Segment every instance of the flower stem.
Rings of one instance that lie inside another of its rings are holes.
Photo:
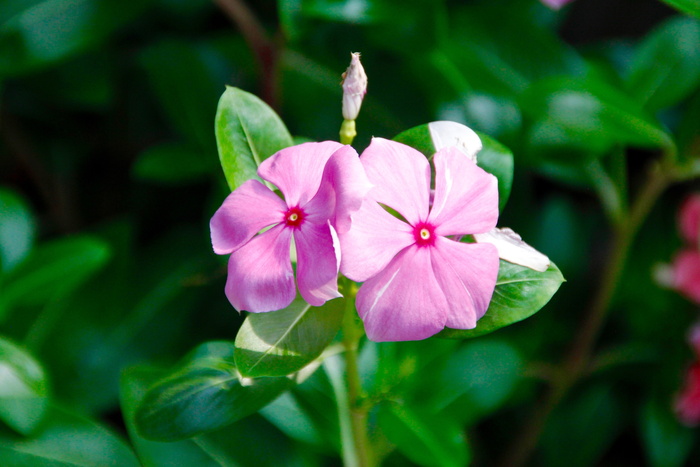
[[[356,135],[356,129],[355,120],[344,120],[341,125],[340,134],[340,143],[348,145],[352,143]]]
[[[344,362],[338,357],[327,359],[324,363],[334,389],[339,413],[343,460],[345,467],[369,467],[373,465],[370,445],[367,433],[367,405],[362,403],[363,397],[358,364],[358,344],[365,331],[359,322],[355,307],[356,284],[346,279],[341,279],[341,285],[345,299],[345,311],[342,327],[342,344],[344,351]]]
[[[555,377],[551,382],[549,390],[537,405],[530,420],[524,424],[513,445],[508,449],[501,465],[510,467],[525,465],[536,447],[550,414],[569,391],[585,374],[590,362],[596,340],[606,318],[631,248],[637,233],[657,199],[663,191],[673,180],[672,171],[666,170],[660,165],[654,165],[650,173],[648,180],[639,193],[632,208],[614,224],[614,238],[611,246],[612,250],[602,276],[601,284],[593,298],[574,342]]]

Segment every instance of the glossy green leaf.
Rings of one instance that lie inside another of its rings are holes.
[[[461,330],[446,328],[437,336],[451,338],[469,338],[482,335],[522,320],[532,315],[541,309],[551,298],[565,280],[556,265],[552,262],[546,271],[540,272],[518,265],[501,260],[497,282],[489,307],[485,315],[478,321],[475,329],[467,330]]]
[[[470,452],[464,438],[461,426],[448,418],[436,416],[420,409],[394,403],[385,403],[380,406],[378,416],[378,422],[384,435],[394,444],[399,451],[416,464],[427,467],[437,466],[442,467],[454,466],[461,467],[469,464]]]
[[[276,152],[293,144],[292,138],[282,121],[270,107],[254,95],[234,87],[228,87],[220,99],[215,121],[216,138],[220,161],[229,186],[233,190],[249,179],[257,177],[257,167],[264,160]]]
[[[181,184],[200,180],[217,168],[214,159],[195,149],[186,145],[175,143],[165,143],[148,148],[142,153],[133,167],[134,174],[140,179],[169,184]]]
[[[27,204],[20,196],[10,190],[0,189],[0,272],[7,272],[20,262],[29,252],[33,245],[35,234],[35,222]]]
[[[110,255],[110,250],[104,242],[94,237],[88,236],[76,236],[56,240],[36,247],[28,257],[6,277],[3,287],[3,292],[0,296],[0,317],[2,313],[2,308],[17,304],[40,304],[65,295],[86,280],[106,263]]]
[[[650,467],[679,467],[687,465],[687,460],[694,443],[695,433],[686,427],[681,426],[671,412],[668,402],[664,400],[663,404],[650,400],[645,405],[641,411],[641,434],[644,441],[644,446]]]
[[[220,430],[181,441],[163,442],[151,441],[140,436],[134,420],[136,410],[150,386],[164,376],[165,372],[148,366],[138,366],[127,369],[122,375],[120,387],[121,405],[128,431],[142,464],[146,467],[155,467],[180,465],[187,466],[218,467],[224,465],[261,466],[299,465],[296,452],[292,451],[289,441],[278,431],[260,417],[254,415],[234,423]]]
[[[21,439],[0,434],[0,465],[11,467],[64,467],[87,466],[122,467],[136,467],[140,465],[130,448],[110,430],[94,421],[56,407],[51,407],[42,426],[42,430],[34,437]]]
[[[521,107],[534,121],[529,134],[529,143],[534,153],[550,153],[563,163],[576,164],[581,163],[581,155],[588,157],[600,156],[611,150],[614,145],[626,145],[650,148],[671,148],[673,144],[671,137],[656,121],[643,110],[640,103],[601,81],[576,79],[567,77],[542,80],[532,85],[521,97]]]
[[[235,360],[238,369],[242,375],[247,377],[268,376],[283,376],[296,372],[318,357],[333,339],[340,328],[346,303],[344,299],[333,299],[318,307],[313,307],[302,299],[298,299],[285,309],[267,313],[249,313],[236,338]]]
[[[38,425],[43,419],[47,409],[49,400],[49,391],[46,375],[40,364],[22,348],[5,339],[0,338],[0,419],[20,433],[27,435],[34,431]]]
[[[494,175],[498,179],[499,199],[499,208],[503,209],[510,194],[513,177],[514,164],[512,152],[507,148],[494,139],[480,132],[477,132],[483,146],[482,150],[477,155],[477,165],[486,171]],[[436,151],[436,146],[428,124],[423,124],[405,131],[396,136],[394,140],[412,147],[423,153],[426,157],[431,158]],[[466,126],[465,132],[469,130]]]
[[[700,19],[700,0],[662,0],[666,3],[674,7],[680,11],[693,16]]]
[[[25,2],[20,6],[16,1],[13,5],[18,7],[0,12],[0,17],[4,20],[0,26],[0,75],[17,74],[49,65],[96,45],[140,14],[148,5],[150,1],[124,3],[118,0],[46,0]]]
[[[234,347],[229,343],[209,343],[200,348],[185,366],[163,379],[150,388],[136,411],[135,421],[139,432],[144,438],[161,441],[174,441],[194,436],[223,427],[256,412],[274,399],[294,383],[286,377],[250,379],[239,377],[233,357]]]
[[[640,46],[630,67],[627,86],[631,94],[645,103],[645,107],[652,110],[658,110],[675,104],[692,92],[700,83],[700,21],[685,17],[675,17],[667,21],[648,36]]]
[[[488,339],[478,339],[467,343],[447,357],[444,368],[437,381],[428,403],[432,409],[455,418],[463,424],[472,424],[479,418],[492,412],[502,406],[513,392],[522,375],[522,359],[515,348],[504,341]]]

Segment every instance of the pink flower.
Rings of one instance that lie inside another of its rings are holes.
[[[290,246],[293,238],[297,254],[297,282],[300,294],[310,305],[319,306],[329,300],[340,296],[337,286],[337,276],[340,258],[337,243],[336,231],[341,232],[349,229],[350,215],[359,208],[369,186],[356,152],[351,147],[332,142],[308,143],[283,149],[263,162],[258,169],[258,175],[278,188],[284,196],[284,200],[257,180],[248,180],[228,196],[212,218],[210,224],[212,243],[216,254],[230,254],[225,292],[232,305],[239,310],[262,312],[282,309],[292,302],[296,294],[290,251]]]
[[[670,267],[670,286],[682,294],[696,303],[700,305],[700,251],[687,249],[678,253]]]
[[[459,329],[474,328],[478,319],[485,313],[494,289],[499,267],[498,252],[492,244],[462,243],[452,240],[448,236],[488,232],[495,227],[498,216],[497,179],[485,172],[455,147],[446,147],[436,153],[433,160],[435,167],[435,186],[434,201],[430,207],[431,174],[429,161],[419,152],[405,145],[375,137],[360,158],[373,188],[355,216],[350,230],[339,235],[343,254],[340,270],[351,280],[365,282],[357,293],[356,306],[369,338],[375,341],[396,341],[424,339],[440,331],[446,326]],[[383,206],[396,210],[405,221],[390,214]]]
[[[675,404],[675,409],[677,416],[682,423],[689,426],[697,425],[700,421],[700,362],[697,362],[690,367],[686,376],[685,384],[677,398]]]
[[[679,212],[679,225],[680,231],[685,241],[692,245],[698,247],[700,250],[700,194],[693,194],[686,199]]]
[[[541,0],[542,3],[548,6],[552,9],[557,10],[561,8],[568,3],[572,1],[573,0]]]

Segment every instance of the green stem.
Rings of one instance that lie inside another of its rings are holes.
[[[548,392],[536,407],[532,417],[523,427],[513,446],[506,451],[506,455],[501,465],[512,467],[524,465],[534,450],[550,414],[575,384],[585,373],[591,359],[594,344],[607,316],[611,302],[618,285],[634,240],[640,228],[657,199],[663,191],[673,179],[669,172],[657,165],[652,168],[647,182],[639,193],[631,210],[614,225],[614,236],[611,253],[603,274],[601,284],[591,303],[579,332],[556,377],[552,381]]]
[[[364,333],[355,311],[355,299],[356,287],[354,283],[345,281],[346,308],[342,328],[342,344],[344,352],[344,363],[337,357],[327,359],[324,364],[329,375],[336,397],[340,422],[343,462],[345,467],[369,467],[373,465],[370,445],[367,432],[367,406],[362,403],[363,397],[358,364],[358,344]]]
[[[340,137],[340,143],[348,145],[352,143],[356,135],[356,126],[354,120],[344,120],[341,126],[340,133],[339,131]]]

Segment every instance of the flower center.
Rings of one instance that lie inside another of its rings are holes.
[[[286,212],[284,216],[284,221],[287,226],[294,228],[299,228],[302,224],[305,218],[305,214],[301,208],[297,207],[293,207]]]
[[[435,238],[434,227],[430,224],[424,222],[420,222],[414,226],[414,238],[418,246],[430,246],[435,244]]]

